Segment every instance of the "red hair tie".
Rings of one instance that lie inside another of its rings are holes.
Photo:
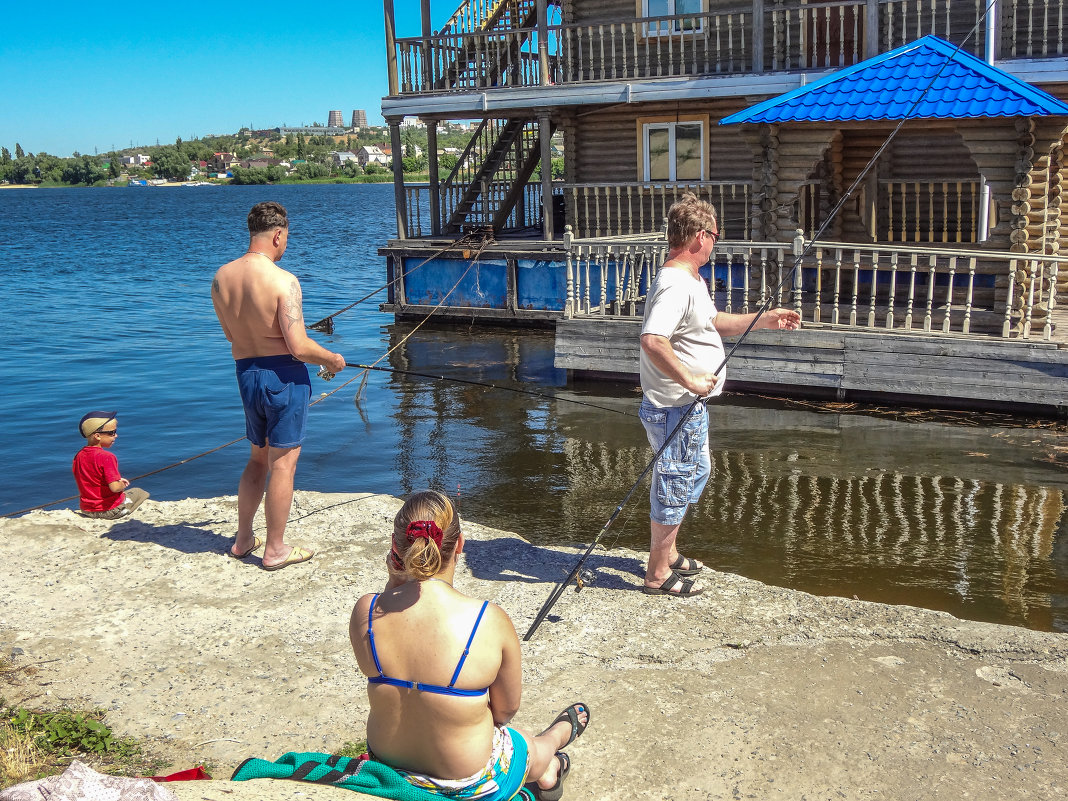
[[[435,542],[440,550],[442,546],[442,542],[443,532],[434,521],[414,521],[409,523],[406,529],[407,538],[409,543],[414,543],[415,539],[424,538],[429,539]]]

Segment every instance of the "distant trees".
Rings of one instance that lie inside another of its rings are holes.
[[[233,153],[239,161],[261,153],[268,147],[275,158],[297,162],[290,167],[278,166],[256,169],[233,168],[234,183],[264,183],[291,180],[353,179],[388,180],[392,167],[388,165],[370,164],[365,171],[354,160],[337,165],[333,156],[334,151],[357,148],[362,143],[355,135],[344,137],[298,134],[253,136],[247,128],[236,134],[187,140],[177,136],[173,144],[115,151],[102,156],[76,153],[67,159],[43,153],[26,153],[20,143],[14,144],[14,154],[6,147],[0,147],[0,182],[39,185],[90,185],[109,183],[127,175],[132,179],[158,177],[174,181],[187,180],[194,166],[211,161],[215,153]],[[406,173],[426,172],[427,158],[417,135],[413,135],[403,147],[403,166]],[[126,163],[124,155],[148,155],[147,166]],[[383,142],[383,132],[369,131],[365,142]],[[443,156],[442,169],[451,169],[455,161]]]
[[[180,139],[179,144],[153,148],[150,152],[154,173],[159,177],[174,181],[183,181],[188,179],[191,171],[191,161],[180,149]]]
[[[297,165],[295,172],[297,177],[303,180],[327,177],[330,175],[330,170],[323,164],[312,162],[308,162]]]
[[[64,183],[75,185],[82,184],[90,186],[106,180],[108,176],[108,172],[97,159],[84,155],[79,158],[68,158],[60,173],[60,180]]]
[[[231,168],[232,176],[231,183],[239,185],[262,185],[268,183],[267,169],[258,168],[244,168],[237,166]]]

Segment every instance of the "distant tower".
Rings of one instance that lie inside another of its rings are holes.
[[[366,111],[362,109],[357,109],[352,112],[351,127],[356,128],[364,128],[368,127]]]
[[[340,110],[330,110],[328,116],[328,127],[343,127],[342,113]]]

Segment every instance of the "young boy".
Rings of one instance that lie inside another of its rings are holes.
[[[117,434],[116,412],[94,411],[84,415],[79,424],[80,434],[87,439],[87,445],[76,454],[72,464],[73,473],[79,489],[81,514],[92,518],[115,519],[130,515],[150,494],[143,490],[129,487],[130,482],[121,477],[116,456],[104,450],[113,447]]]

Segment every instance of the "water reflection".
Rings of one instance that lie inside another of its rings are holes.
[[[775,403],[737,398],[710,407],[714,474],[705,495],[683,527],[684,551],[724,570],[807,591],[942,609],[963,617],[1016,624],[1044,630],[1068,630],[1068,557],[1066,513],[1068,474],[1033,461],[1056,432],[1008,426],[974,427],[800,411]],[[636,413],[639,394],[627,384],[569,382],[565,372],[553,369],[553,335],[534,331],[418,330],[397,326],[390,331],[393,367],[533,390],[553,397],[532,397],[483,387],[394,376],[395,418],[404,445],[396,458],[403,492],[412,492],[429,482],[451,491],[460,484],[464,513],[488,524],[517,531],[538,544],[589,542],[644,470],[651,455]],[[644,550],[648,537],[648,481],[646,477],[605,541]],[[609,411],[568,403],[569,398],[596,403]]]

